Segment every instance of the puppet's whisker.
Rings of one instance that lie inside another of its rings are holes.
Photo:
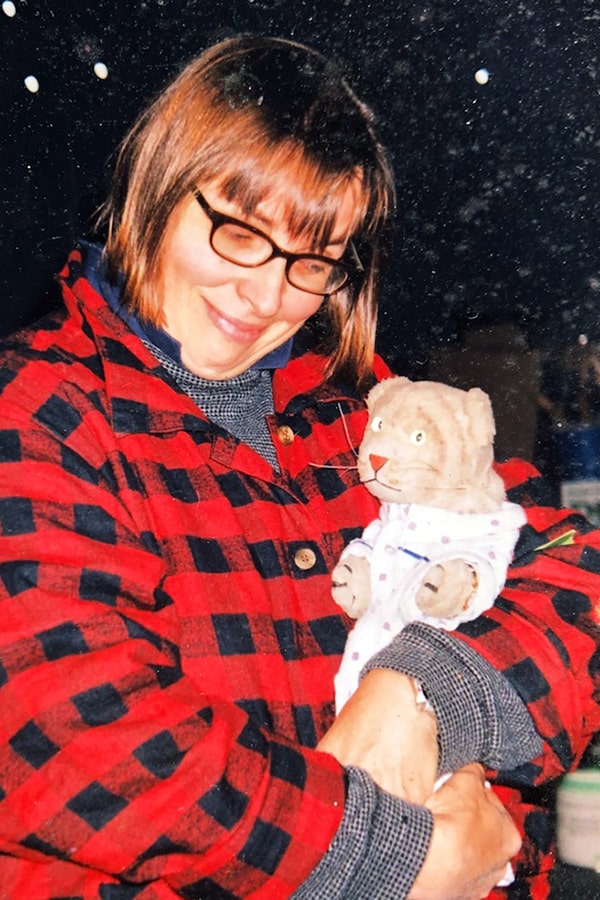
[[[327,468],[346,471],[349,470],[355,470],[359,467],[355,466],[345,466],[329,464],[318,464],[310,461],[309,465],[313,467],[320,468]]]
[[[361,480],[362,485],[366,485],[372,483],[377,483],[389,490],[399,492],[405,491],[407,489],[402,486],[397,486],[387,483],[376,475],[369,479]],[[436,492],[441,492],[445,491],[454,493],[459,492],[466,491],[467,487],[464,485],[449,486],[445,485],[436,485],[435,488]],[[423,484],[422,485],[414,484],[411,486],[411,490],[418,489],[426,490],[432,486]]]
[[[358,451],[354,447],[351,440],[347,426],[344,413],[340,403],[337,404],[341,419],[342,424],[348,445],[354,455],[358,457]]]

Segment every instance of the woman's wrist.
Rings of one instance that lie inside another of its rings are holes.
[[[368,673],[343,708],[329,731],[319,744],[318,749],[331,754],[345,767],[354,766],[364,769],[380,787],[392,794],[414,803],[422,803],[430,796],[436,779],[439,755],[436,720],[432,712],[426,710],[419,700],[418,687],[410,676],[382,668]]]
[[[496,671],[480,654],[453,635],[421,623],[408,625],[388,646],[369,661],[364,671],[384,667],[415,678],[422,685],[425,696],[435,710],[440,746],[440,773],[453,771],[476,760],[494,769],[509,769],[535,758],[541,751],[541,744],[526,706],[502,674]]]

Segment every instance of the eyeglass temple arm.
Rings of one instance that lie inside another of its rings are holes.
[[[350,253],[351,258],[358,272],[364,273],[364,267],[361,261],[354,243],[352,240],[349,240],[348,246]]]

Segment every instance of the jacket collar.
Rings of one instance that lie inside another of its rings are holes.
[[[62,283],[65,303],[70,314],[80,320],[82,329],[95,343],[102,362],[113,427],[117,434],[155,433],[181,430],[182,426],[189,430],[206,431],[210,426],[205,415],[178,386],[143,342],[143,336],[152,341],[152,336],[146,332],[120,308],[118,312],[112,308],[118,300],[118,294],[111,294],[111,301],[103,293],[111,289],[101,277],[89,277],[90,266],[86,265],[87,255],[93,247],[93,259],[98,259],[101,250],[93,245],[83,244],[72,252],[59,278]],[[289,360],[284,367],[275,369],[273,384],[275,413],[296,413],[307,406],[317,403],[347,400],[348,394],[337,386],[325,381],[326,358],[310,352]]]
[[[99,295],[103,297],[110,308],[121,317],[134,333],[143,340],[148,340],[165,353],[178,364],[182,366],[181,351],[181,344],[163,329],[155,327],[150,323],[144,323],[121,302],[123,281],[120,277],[115,284],[109,282],[107,274],[107,264],[103,247],[99,244],[81,241],[79,245],[82,252],[82,262],[84,275]],[[269,353],[252,366],[257,369],[280,368],[286,365],[291,355],[293,339],[289,340]]]

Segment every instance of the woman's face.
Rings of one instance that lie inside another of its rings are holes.
[[[242,372],[290,338],[321,305],[323,298],[289,285],[285,275],[286,260],[277,257],[256,268],[246,268],[225,260],[214,252],[209,241],[211,222],[191,192],[176,212],[169,228],[164,247],[163,284],[163,308],[166,331],[181,344],[183,364],[196,374],[209,379],[222,380]],[[226,200],[213,183],[199,187],[208,204],[219,212],[249,223],[263,231],[281,248],[292,253],[315,252],[313,248],[291,235],[286,227],[283,202],[275,197],[265,199],[250,216],[245,215],[237,204]],[[357,197],[357,187],[350,185],[342,197],[330,245],[319,252],[338,259],[343,255],[353,219]]]

